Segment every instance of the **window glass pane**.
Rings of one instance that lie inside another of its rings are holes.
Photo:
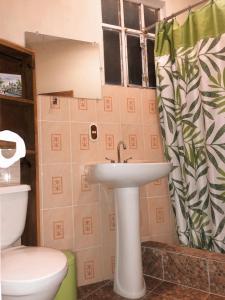
[[[121,70],[120,49],[120,33],[116,31],[108,30],[103,29],[104,47],[104,53],[105,73],[105,81],[106,83],[115,84],[121,84]]]
[[[131,2],[125,1],[124,2],[124,17],[125,27],[133,29],[137,29],[138,30],[140,29],[139,12],[139,6],[136,4]]]
[[[102,19],[103,23],[105,23],[115,25],[120,25],[119,14],[119,0],[102,0]]]
[[[148,68],[149,86],[152,87],[156,87],[155,69],[154,56],[154,41],[149,39],[147,41],[147,46],[148,64]]]
[[[145,23],[145,27],[151,26],[153,24],[158,20],[158,10],[157,10],[144,6],[144,13]],[[155,33],[155,28],[153,28],[148,32],[152,33]]]
[[[127,42],[128,62],[128,66],[129,84],[143,85],[142,84],[142,59],[140,43],[140,38],[135,36],[128,35],[127,38]]]

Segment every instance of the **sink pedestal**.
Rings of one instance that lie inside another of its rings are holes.
[[[143,276],[141,251],[139,211],[139,187],[128,187],[126,188],[115,188],[114,193],[116,212],[116,255],[115,264],[114,287],[114,291],[118,294],[126,298],[135,299],[139,298],[145,295],[146,289]]]

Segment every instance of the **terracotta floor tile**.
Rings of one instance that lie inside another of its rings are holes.
[[[87,296],[91,294],[98,289],[102,287],[106,284],[110,282],[108,280],[104,280],[106,281],[99,282],[92,284],[78,287],[78,300],[85,299],[86,299]]]
[[[161,283],[162,284],[163,281],[160,280],[149,276],[145,276],[144,279],[145,279],[146,287],[147,290],[151,291],[158,287]]]
[[[215,295],[210,294],[208,298],[206,299],[209,300],[225,300],[225,297],[223,297]]]
[[[161,299],[172,300],[205,300],[208,298],[208,294],[194,289],[188,288],[171,283],[165,282],[163,282],[159,287],[154,290],[154,294],[157,294],[164,297]]]

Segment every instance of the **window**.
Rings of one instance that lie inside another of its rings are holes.
[[[152,8],[143,3],[138,3],[131,0],[101,0],[102,4],[102,19],[103,33],[104,53],[105,75],[105,83],[110,84],[114,84],[128,86],[132,86],[134,85],[148,87],[155,87],[156,83],[155,77],[154,54],[154,28],[150,33],[146,34],[144,32],[144,28],[153,24],[159,19],[159,8]]]

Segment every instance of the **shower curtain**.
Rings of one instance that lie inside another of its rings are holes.
[[[157,30],[155,48],[155,58],[157,81],[157,96],[159,108],[160,120],[166,158],[172,162],[173,166],[169,180],[170,194],[173,208],[176,218],[177,230],[180,242],[187,246],[225,253],[225,0],[215,0],[208,3],[200,9],[194,12],[190,12],[184,24],[180,26],[176,21],[157,23]]]

